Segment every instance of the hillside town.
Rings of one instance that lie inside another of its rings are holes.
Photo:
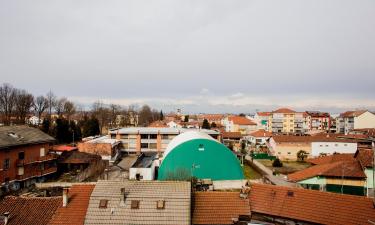
[[[374,191],[374,168],[375,114],[368,110],[345,111],[337,115],[319,111],[296,111],[290,108],[280,108],[272,111],[235,114],[186,114],[181,110],[167,113],[153,109],[146,105],[139,108],[125,109],[121,106],[96,103],[88,110],[79,109],[77,105],[65,98],[59,98],[50,92],[45,96],[35,97],[23,90],[19,90],[8,84],[0,86],[1,114],[0,139],[1,224],[142,224],[371,224],[375,223]]]

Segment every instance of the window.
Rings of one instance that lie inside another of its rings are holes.
[[[162,137],[162,139],[166,140],[170,139],[169,138],[167,134],[163,134]]]
[[[147,149],[148,147],[148,143],[141,143],[141,148],[143,149]]]
[[[289,155],[291,155],[291,152],[286,153]]]
[[[281,153],[282,152],[278,152],[279,156]]]
[[[18,154],[18,158],[19,160],[23,160],[25,156],[25,152],[19,152]]]
[[[141,139],[149,139],[149,135],[147,134],[141,134]]]
[[[139,209],[139,200],[131,200],[131,209]]]
[[[165,201],[163,200],[158,200],[157,203],[156,208],[159,209],[164,209],[165,207]]]
[[[106,199],[101,199],[99,203],[99,208],[107,208],[108,200]]]
[[[157,149],[157,144],[155,143],[150,143],[149,145],[149,149]]]
[[[150,134],[149,139],[157,139],[157,134]]]
[[[121,139],[128,139],[128,134],[123,134],[119,137],[121,137]]]
[[[4,169],[5,170],[9,169],[10,165],[10,159],[8,158],[4,160],[3,170]]]
[[[347,146],[347,144],[344,144],[344,146]]]
[[[338,145],[339,144],[335,144],[336,148]]]
[[[200,151],[204,151],[204,145],[203,144],[199,144],[198,149]]]

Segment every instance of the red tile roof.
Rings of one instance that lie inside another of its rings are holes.
[[[77,225],[84,224],[84,222],[89,202],[90,197],[95,185],[73,185],[69,190],[69,201],[67,207],[59,207],[48,225],[53,225],[72,224]]]
[[[375,210],[372,199],[360,196],[347,195],[296,188],[292,188],[261,184],[253,184],[250,193],[250,201],[252,214],[256,213],[302,221],[321,224],[353,225],[368,224],[368,220],[375,221]]]
[[[347,111],[343,113],[340,114],[340,117],[356,117],[361,115],[366,112],[368,111],[366,110],[359,110],[355,111]]]
[[[275,113],[293,113],[297,112],[288,108],[280,108],[272,112]]]
[[[243,125],[258,125],[255,122],[245,117],[239,116],[230,116],[229,115],[228,120],[232,121],[234,124]]]
[[[250,132],[250,136],[257,137],[271,137],[272,135],[272,133],[264,130],[265,129],[261,129],[256,131],[251,133]]]
[[[168,127],[167,123],[163,121],[157,120],[159,121],[155,121],[148,125],[150,126],[147,127]]]
[[[52,148],[53,151],[60,151],[58,152],[71,151],[78,150],[78,147],[65,145],[54,145]]]
[[[46,225],[51,219],[53,215],[59,206],[62,205],[62,197],[22,197],[8,196],[3,199],[0,204],[0,212],[1,216],[4,212],[10,212],[9,218],[8,225],[25,225],[23,224],[32,225]],[[4,224],[1,221],[0,224]]]
[[[198,118],[202,120],[205,119],[209,120],[208,121],[214,120],[218,121],[216,120],[220,120],[224,118],[224,115],[222,114],[201,114],[203,115],[198,115]]]
[[[331,177],[335,177],[356,178],[360,179],[367,178],[361,167],[358,161],[339,161],[337,162],[316,165],[308,168],[288,175],[288,180],[295,182],[318,176]]]
[[[306,161],[314,165],[318,165],[327,163],[331,163],[341,161],[355,161],[354,154],[346,153],[348,154],[342,154],[336,153],[338,154],[334,154],[325,156],[321,156],[314,158],[307,159]]]
[[[257,112],[256,114],[259,116],[269,116],[273,113],[269,112]]]
[[[354,156],[360,163],[363,167],[369,167],[369,168],[373,167],[373,154],[374,154],[372,149],[359,149],[355,154],[355,156]]]
[[[249,199],[245,198],[245,199],[240,198],[239,192],[196,192],[194,194],[193,219],[192,217],[193,224],[233,224],[233,218],[237,218],[241,215],[246,215],[250,216],[250,210]]]
[[[222,132],[222,138],[242,138],[242,136],[241,132],[224,132],[226,131]]]

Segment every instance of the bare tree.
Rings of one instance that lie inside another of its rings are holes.
[[[101,133],[103,133],[103,128],[108,126],[109,120],[109,110],[101,101],[97,101],[93,103],[92,108],[92,112],[95,117],[99,120],[100,132]]]
[[[121,111],[121,106],[119,105],[114,104],[110,104],[109,108],[110,116],[109,114],[110,123],[110,127],[112,128],[116,126],[116,121],[117,115],[119,115],[120,114],[122,110]]]
[[[11,121],[11,117],[15,106],[16,98],[16,89],[12,86],[9,84],[3,84],[0,88],[0,109],[3,119],[3,123],[6,125],[10,125]]]
[[[140,111],[139,112],[139,124],[143,126],[147,126],[154,120],[153,118],[153,114],[150,107],[147,105],[143,105]]]
[[[66,101],[65,102],[63,107],[63,111],[68,121],[70,121],[71,117],[76,111],[76,109],[74,103],[68,100]]]
[[[67,99],[64,97],[61,98],[56,100],[54,107],[56,113],[60,118],[63,115],[65,103],[67,102]]]
[[[17,122],[20,124],[24,124],[26,120],[27,115],[29,114],[33,106],[34,100],[34,96],[24,90],[16,90],[15,109],[15,113],[14,113],[17,118]]]
[[[48,104],[48,99],[46,97],[42,96],[38,96],[35,100],[34,105],[34,109],[38,117],[38,124],[39,126],[39,122],[41,118],[41,116],[46,109],[47,109],[49,105]]]
[[[51,119],[52,111],[53,107],[54,108],[56,104],[56,97],[52,91],[49,91],[46,96],[48,103],[48,113],[49,119]]]

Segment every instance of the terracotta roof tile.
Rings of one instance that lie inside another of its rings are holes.
[[[253,184],[251,188],[250,197],[251,212],[279,217],[287,218],[295,220],[304,221],[321,224],[353,225],[364,224],[369,224],[367,220],[375,221],[375,210],[372,199],[360,196],[347,195],[309,190],[298,188],[292,188],[261,184]],[[292,196],[287,194],[292,192]]]
[[[348,154],[341,154],[337,153],[339,154],[334,154],[325,156],[321,156],[313,158],[307,159],[306,161],[314,165],[318,165],[327,163],[331,163],[341,161],[355,161],[354,154],[346,153]]]
[[[293,113],[297,112],[288,108],[280,108],[272,112],[275,113]]]
[[[340,114],[340,117],[356,117],[361,115],[366,112],[368,111],[366,110],[359,110],[355,111],[347,111],[343,113]]]
[[[147,127],[168,127],[167,123],[164,121],[157,120],[159,121],[155,121],[148,125],[150,126]]]
[[[255,122],[245,117],[239,116],[230,116],[229,115],[228,120],[232,121],[234,124],[243,125],[258,125]]]
[[[363,167],[373,167],[373,150],[371,149],[360,149],[356,152],[355,157],[360,163]]]
[[[341,177],[343,176],[347,178],[366,178],[366,176],[362,169],[360,165],[357,161],[340,161],[336,162],[317,165],[308,168],[288,175],[288,180],[295,182],[318,176],[335,177]]]
[[[259,116],[269,116],[273,114],[270,112],[257,112],[256,114]]]
[[[222,132],[222,138],[242,138],[242,136],[241,132],[224,132],[226,131]]]
[[[67,207],[59,207],[51,220],[49,224],[52,225],[73,224],[76,225],[84,224],[84,220],[86,215],[90,197],[95,185],[73,185],[69,190],[69,202]]]
[[[243,199],[239,197],[239,192],[195,192],[194,195],[193,222],[193,224],[233,224],[232,218],[237,218],[241,215],[250,215],[250,210],[249,199]]]
[[[272,135],[272,133],[264,130],[265,129],[261,129],[256,131],[251,133],[250,132],[250,136],[257,137],[271,137]]]
[[[1,215],[5,212],[10,212],[9,218],[8,225],[25,225],[23,224],[32,225],[44,225],[48,223],[59,206],[62,205],[62,197],[21,197],[9,196],[0,202],[0,211]]]

